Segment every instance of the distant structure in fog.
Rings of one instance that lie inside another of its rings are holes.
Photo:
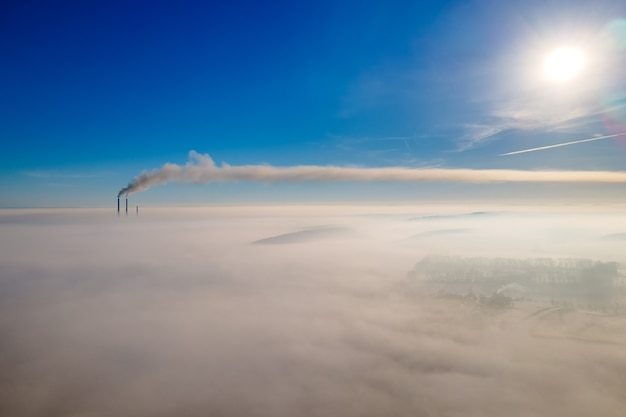
[[[128,201],[128,197],[126,197],[125,202],[125,212],[127,216],[128,214],[129,206]],[[118,195],[117,202],[117,211],[118,217],[120,214],[120,198]],[[137,216],[139,211],[139,207],[137,204],[136,209],[136,214]]]
[[[409,273],[409,279],[422,282],[428,291],[461,294],[473,293],[486,295],[497,292],[514,290],[520,296],[535,298],[547,298],[558,301],[568,301],[597,306],[606,304],[612,299],[619,298],[626,288],[626,278],[616,262],[600,262],[587,259],[567,258],[558,259],[548,258],[523,259],[501,258],[471,258],[434,256],[421,259]]]

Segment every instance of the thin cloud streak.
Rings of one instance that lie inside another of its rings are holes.
[[[38,178],[56,178],[79,179],[85,179],[101,177],[107,173],[84,173],[74,172],[52,171],[23,171],[22,175],[29,177]]]
[[[544,150],[566,146],[576,144],[590,142],[610,138],[622,136],[626,135],[626,132],[622,132],[622,133],[610,135],[596,137],[585,139],[550,145],[539,147],[527,149],[516,151],[500,154],[497,156],[506,156],[519,154],[537,151]]]
[[[153,186],[166,184],[170,182],[189,183],[231,182],[239,181],[276,182],[293,182],[314,181],[327,182],[350,181],[391,181],[414,182],[426,181],[435,182],[495,183],[508,182],[547,182],[570,183],[626,183],[626,172],[615,171],[538,171],[495,169],[464,169],[426,168],[420,169],[401,167],[367,168],[328,166],[306,166],[276,167],[265,165],[232,166],[223,163],[221,167],[216,166],[210,156],[191,151],[189,155],[190,162],[182,166],[175,164],[167,163],[160,168],[137,176],[125,187],[119,191],[118,196],[145,190]]]

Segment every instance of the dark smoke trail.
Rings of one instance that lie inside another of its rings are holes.
[[[334,182],[339,181],[426,181],[480,183],[525,182],[586,183],[626,183],[626,172],[616,171],[541,171],[490,169],[461,169],[429,168],[419,169],[402,167],[366,168],[327,166],[304,166],[276,167],[264,165],[231,166],[227,164],[218,167],[208,155],[202,155],[192,150],[189,154],[189,162],[183,166],[167,163],[160,168],[137,176],[125,187],[120,190],[118,196],[126,195],[170,182],[193,183],[200,183],[236,181],[283,182],[318,181]]]

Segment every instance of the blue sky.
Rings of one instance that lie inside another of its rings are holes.
[[[234,165],[263,163],[280,166],[307,164],[328,165],[544,169],[626,170],[626,136],[515,156],[498,157],[505,152],[626,131],[624,58],[626,41],[626,4],[622,1],[464,1],[253,2],[151,1],[5,2],[0,7],[0,83],[0,135],[3,150],[0,156],[0,206],[104,206],[134,176],[168,162],[183,163],[192,149]],[[153,188],[136,197],[148,204],[192,204],[265,201],[393,200],[470,194],[480,197],[498,195],[502,187],[446,185],[368,184],[310,184],[268,185],[231,183]],[[587,54],[582,75],[565,85],[548,84],[539,74],[545,53],[560,46],[575,46]],[[569,187],[569,192],[594,193],[589,187]]]

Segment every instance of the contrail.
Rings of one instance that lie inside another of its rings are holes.
[[[190,151],[188,164],[182,165],[166,163],[161,168],[146,172],[136,177],[125,187],[119,191],[118,196],[145,190],[153,186],[165,184],[169,182],[190,183],[198,183],[244,181],[277,182],[323,181],[327,182],[344,181],[414,181],[484,183],[520,182],[599,183],[626,183],[626,172],[618,171],[534,171],[526,170],[419,168],[395,167],[373,168],[326,166],[303,166],[277,167],[266,165],[231,166],[223,163],[221,167],[217,166],[209,156]]]
[[[596,137],[557,144],[539,147],[528,149],[499,154],[498,156],[506,156],[525,153],[554,148],[575,144],[595,141],[598,140],[626,135],[626,131],[622,133],[616,134]]]

